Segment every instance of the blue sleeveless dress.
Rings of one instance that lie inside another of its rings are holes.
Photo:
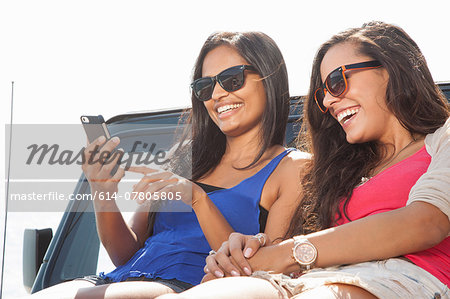
[[[153,235],[148,238],[142,248],[136,252],[132,258],[125,264],[118,267],[108,274],[100,273],[100,277],[109,281],[116,282],[123,281],[131,277],[138,277],[170,279],[175,279],[195,285],[199,284],[204,274],[203,269],[206,257],[211,249],[202,231],[195,214],[192,210],[191,212],[163,212],[157,213],[153,230]],[[285,150],[254,175],[244,180],[234,187],[226,189],[221,189],[207,193],[209,197],[232,227],[234,231],[250,235],[260,232],[259,216],[260,212],[259,204],[263,188],[267,180],[279,163],[292,149]]]

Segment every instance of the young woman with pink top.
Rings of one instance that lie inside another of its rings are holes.
[[[301,201],[295,213],[284,241],[273,244],[269,239],[233,233],[217,252],[207,258],[205,282],[179,295],[183,298],[292,298],[449,298],[450,272],[450,186],[450,130],[449,107],[446,99],[435,85],[425,60],[416,43],[400,27],[380,22],[372,22],[335,35],[320,47],[314,60],[309,93],[305,105],[306,141],[313,155],[303,180]],[[236,276],[240,276],[207,281],[221,276]],[[241,277],[250,273],[252,277]]]

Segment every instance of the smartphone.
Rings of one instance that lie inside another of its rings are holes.
[[[103,117],[102,115],[94,116],[87,116],[85,115],[80,117],[83,126],[87,136],[89,143],[91,143],[96,139],[101,136],[105,136],[106,139],[110,139],[110,135]]]
[[[84,115],[80,117],[80,118],[88,139],[89,143],[94,142],[99,136],[104,136],[107,140],[111,138],[110,134],[107,128],[106,124],[102,115],[94,116],[90,116]],[[120,165],[121,159],[119,159],[117,165],[112,169],[111,174],[113,177],[117,170]],[[117,151],[114,149],[109,156],[114,154]]]

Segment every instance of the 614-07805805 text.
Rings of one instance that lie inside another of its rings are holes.
[[[80,201],[89,200],[93,200],[94,198],[98,200],[114,200],[118,199],[133,200],[181,200],[181,192],[124,192],[123,194],[119,194],[116,192],[98,192],[82,194],[67,194],[56,192],[39,193],[35,192],[29,193],[15,193],[10,195],[10,200],[15,201],[61,201],[82,200]]]

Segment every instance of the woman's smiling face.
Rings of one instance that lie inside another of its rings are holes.
[[[347,78],[348,86],[347,91],[338,97],[334,97],[327,91],[323,101],[324,106],[328,108],[331,115],[340,123],[346,134],[347,141],[350,143],[361,143],[371,141],[387,141],[391,133],[391,129],[397,126],[398,120],[386,106],[386,90],[389,76],[385,68],[368,69],[352,70],[344,72]],[[322,82],[325,80],[329,73],[341,66],[356,63],[364,62],[373,60],[373,58],[358,53],[358,44],[347,42],[333,46],[328,50],[323,59],[320,68]]]
[[[260,130],[262,117],[266,106],[266,94],[261,78],[256,72],[250,71],[245,71],[244,76],[244,85],[238,90],[231,92],[226,91],[216,82],[211,99],[203,102],[211,118],[223,133],[228,136],[238,136],[251,130]],[[227,46],[219,46],[208,53],[204,60],[202,68],[202,77],[212,77],[218,74],[224,70],[237,65],[250,65],[234,48]]]

